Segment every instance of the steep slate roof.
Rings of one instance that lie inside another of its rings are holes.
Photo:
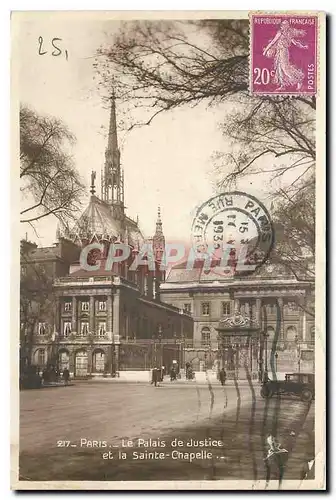
[[[89,236],[94,239],[94,236],[100,237],[105,237],[108,239],[118,238],[122,233],[122,229],[120,221],[114,219],[111,214],[110,207],[96,196],[92,195],[89,204],[80,217],[71,231],[71,235],[80,239],[86,238]]]
[[[79,241],[88,240],[92,241],[96,238],[98,240],[121,240],[127,242],[133,246],[140,244],[144,241],[144,238],[138,224],[127,216],[120,220],[113,216],[110,206],[93,194],[88,205],[70,232],[70,239]]]
[[[194,268],[190,269],[186,269],[186,262],[179,264],[175,267],[171,268],[166,279],[166,283],[193,282],[202,282],[221,281],[231,279],[232,275],[229,273],[225,274],[221,273],[220,269],[215,267],[209,270],[203,269],[203,261],[200,260],[195,262]],[[264,264],[250,275],[241,275],[244,280],[249,279],[268,279],[274,277],[278,277],[284,279],[295,279],[295,275],[287,270],[282,264]],[[238,279],[241,276],[236,274],[233,278]]]

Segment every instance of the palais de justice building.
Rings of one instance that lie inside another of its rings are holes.
[[[92,173],[90,202],[72,230],[58,229],[57,242],[53,247],[39,248],[28,242],[22,241],[21,279],[29,274],[29,267],[37,268],[53,278],[53,289],[50,296],[53,311],[43,310],[33,323],[21,323],[26,338],[29,327],[33,328],[32,342],[29,348],[29,359],[41,368],[48,364],[55,364],[61,370],[67,367],[74,376],[84,376],[92,374],[110,376],[121,370],[147,370],[156,365],[170,367],[174,360],[182,367],[189,361],[195,370],[215,369],[221,366],[243,378],[247,363],[254,376],[275,362],[275,370],[279,372],[291,370],[312,370],[314,353],[314,317],[299,305],[306,296],[313,296],[312,283],[299,280],[277,265],[264,265],[252,276],[224,276],[205,270],[197,261],[192,269],[186,269],[185,262],[175,266],[167,274],[159,268],[165,244],[160,211],[158,211],[155,235],[150,239],[145,239],[137,222],[126,215],[124,201],[124,175],[121,167],[117,136],[115,102],[112,98],[108,139],[102,176],[100,197],[96,195],[95,172]],[[144,241],[151,244],[155,258],[155,271],[140,265],[135,272],[130,266]],[[106,268],[108,253],[111,244],[118,242],[126,243],[131,249],[129,259]],[[98,254],[92,250],[87,257],[91,265],[99,263],[96,270],[85,270],[79,263],[80,250],[90,243],[102,244],[103,251]]]

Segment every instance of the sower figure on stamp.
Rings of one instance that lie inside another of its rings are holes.
[[[276,90],[283,90],[285,87],[297,85],[297,90],[301,89],[305,75],[303,71],[295,66],[290,60],[289,55],[289,49],[292,44],[303,49],[309,48],[294,37],[303,36],[307,33],[305,31],[296,29],[291,27],[288,21],[284,20],[280,25],[280,29],[273,38],[263,50],[263,55],[274,59],[275,78],[275,82],[281,86]]]

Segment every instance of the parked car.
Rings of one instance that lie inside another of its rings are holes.
[[[276,394],[282,394],[299,396],[304,401],[311,401],[315,396],[315,381],[314,374],[308,373],[291,373],[285,375],[285,380],[268,380],[263,383],[260,394],[264,398],[270,398]]]

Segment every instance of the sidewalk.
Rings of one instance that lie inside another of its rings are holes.
[[[118,376],[114,378],[110,377],[103,377],[95,376],[88,381],[116,383],[151,383],[151,371],[120,371]],[[206,372],[196,372],[194,380],[187,380],[183,374],[181,378],[171,382],[169,374],[165,376],[163,382],[159,383],[166,385],[168,382],[170,386],[181,385],[188,385],[192,386],[196,384],[203,385],[208,385],[208,384],[221,386],[220,382],[217,377],[217,374],[211,371]],[[247,384],[248,386],[249,382],[247,379],[238,379],[237,381],[238,385]],[[228,386],[233,386],[235,383],[233,379],[227,379],[225,385]],[[251,384],[260,386],[259,380],[253,380]]]

